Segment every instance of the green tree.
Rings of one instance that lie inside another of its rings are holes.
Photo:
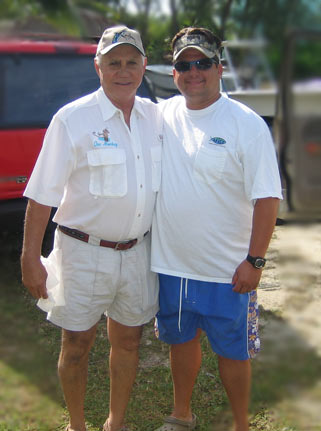
[[[172,37],[180,28],[187,26],[200,26],[209,28],[222,38],[224,38],[231,13],[233,4],[236,0],[227,0],[223,1],[215,0],[204,0],[200,2],[197,0],[170,0],[171,18],[171,23],[169,29]]]
[[[236,22],[235,33],[241,38],[251,38],[255,37],[259,34],[264,37],[269,43],[269,58],[276,73],[279,67],[284,38],[286,32],[293,28],[321,29],[321,0],[315,0],[311,1],[303,0],[259,0],[237,0],[233,10],[232,19]]]
[[[148,53],[151,62],[164,62],[169,51],[169,41],[180,28],[187,26],[198,26],[207,27],[223,39],[228,39],[232,37],[245,38],[256,38],[258,34],[264,37],[270,42],[269,57],[274,69],[278,68],[284,32],[290,27],[321,28],[321,0],[173,0],[169,0],[170,14],[166,16],[159,13],[161,0],[133,0],[137,10],[136,14],[128,11],[128,0],[0,0],[0,15],[2,19],[23,21],[31,17],[40,18],[49,23],[61,33],[88,37],[81,11],[85,9],[93,11],[103,17],[111,23],[122,23],[139,30]],[[311,61],[311,56],[305,54],[304,58],[310,58],[304,61]]]

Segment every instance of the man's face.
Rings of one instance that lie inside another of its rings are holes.
[[[220,95],[220,81],[222,74],[222,68],[221,64],[217,65],[213,64],[211,68],[206,70],[198,70],[194,64],[188,72],[179,72],[173,69],[174,82],[182,94],[185,96],[187,105],[190,109],[201,109],[204,107],[208,106],[216,100],[217,100]],[[207,57],[199,51],[193,48],[189,48],[182,53],[178,58],[176,62],[181,61],[187,61],[187,62],[199,60]]]
[[[146,59],[143,63],[143,57],[136,48],[130,45],[121,45],[114,48],[109,52],[102,56],[100,66],[95,61],[95,67],[101,83],[106,95],[109,97],[112,102],[121,103],[132,100],[136,93],[137,89],[140,85],[143,77],[146,65]]]

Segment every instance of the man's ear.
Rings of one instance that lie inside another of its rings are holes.
[[[147,65],[147,57],[144,57],[144,61],[143,65],[144,71],[144,73]]]
[[[173,67],[172,71],[173,73],[173,78],[175,78],[177,72],[175,68]]]
[[[223,67],[221,63],[220,62],[217,66],[220,79],[221,78],[223,73]]]
[[[94,65],[96,72],[98,76],[99,78],[100,76],[100,68],[98,63],[97,58],[94,58]]]

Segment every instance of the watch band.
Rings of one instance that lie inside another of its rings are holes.
[[[266,260],[265,258],[258,256],[254,257],[248,254],[246,258],[246,259],[254,268],[259,269],[263,268],[265,266]]]

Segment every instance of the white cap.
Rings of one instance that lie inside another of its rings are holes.
[[[103,55],[119,45],[126,44],[134,46],[144,57],[145,53],[143,46],[140,35],[136,30],[130,29],[125,26],[114,26],[106,29],[100,39],[97,48],[96,55]]]

